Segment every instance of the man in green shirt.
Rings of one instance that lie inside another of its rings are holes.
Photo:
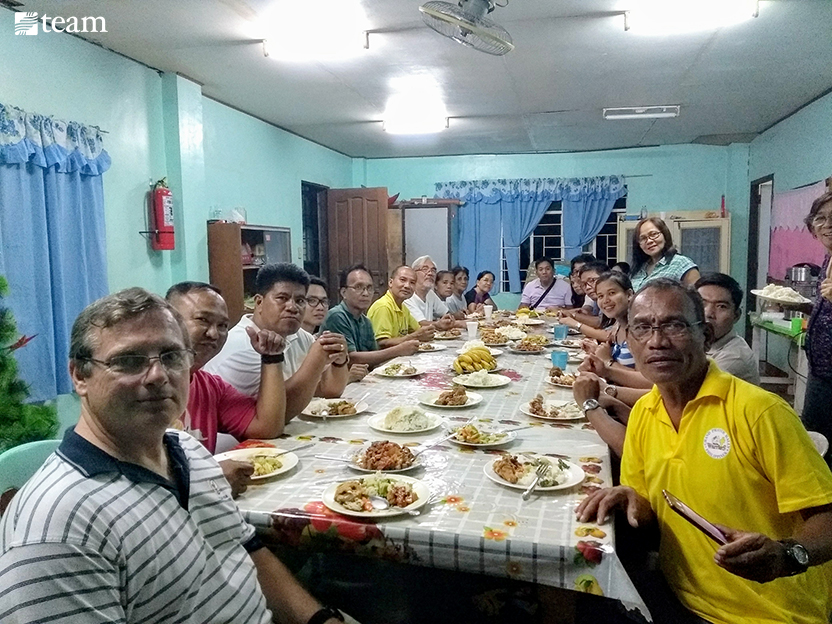
[[[372,367],[399,356],[407,356],[416,353],[419,343],[418,339],[408,339],[386,348],[380,349],[375,338],[373,326],[366,313],[370,306],[374,289],[372,276],[367,268],[361,264],[356,264],[341,272],[339,287],[342,302],[330,309],[321,327],[322,332],[326,330],[343,335],[346,339],[350,360],[354,364],[366,364]]]

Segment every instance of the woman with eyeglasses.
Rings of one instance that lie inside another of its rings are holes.
[[[678,253],[673,244],[671,233],[663,220],[655,217],[650,217],[639,221],[634,231],[632,247],[633,265],[631,274],[631,280],[634,291],[638,291],[645,282],[661,277],[678,280],[691,287],[699,279],[700,273],[696,264],[689,258]]]
[[[483,271],[478,274],[475,286],[464,295],[469,313],[482,312],[484,305],[492,305],[494,310],[498,309],[489,294],[493,286],[495,279],[494,273],[487,271]]]
[[[826,252],[820,275],[825,278],[819,285],[818,296],[812,308],[808,328],[806,347],[809,367],[809,372],[802,415],[803,422],[807,429],[823,434],[828,440],[832,441],[832,358],[832,263],[829,258],[832,254],[832,191],[828,191],[813,202],[805,221],[810,232],[824,247]],[[825,459],[832,465],[832,456],[828,452]],[[802,311],[808,312],[808,305]]]

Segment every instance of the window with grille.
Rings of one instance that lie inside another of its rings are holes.
[[[544,255],[556,262],[568,262],[570,258],[564,258],[564,248],[562,234],[562,209],[560,201],[554,201],[550,206],[533,232],[520,246],[520,274],[521,284],[525,283],[529,266],[534,259]],[[592,253],[600,260],[611,264],[616,261],[618,247],[617,234],[618,215],[626,212],[626,196],[616,202],[605,224],[595,239],[583,248],[583,252]],[[505,255],[506,251],[504,246],[502,252],[501,292],[509,292],[509,276]]]

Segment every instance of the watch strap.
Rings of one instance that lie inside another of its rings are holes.
[[[785,548],[788,566],[788,576],[793,576],[805,572],[809,566],[809,559],[808,552],[804,546],[795,540],[791,539],[780,540],[780,542]]]
[[[261,364],[266,365],[271,364],[275,364],[284,362],[285,358],[284,353],[278,354],[267,354],[261,355]]]
[[[601,407],[599,402],[595,398],[590,398],[583,402],[582,406],[582,410],[584,413]]]
[[[306,624],[323,624],[330,619],[335,619],[344,622],[344,615],[338,610],[331,607],[325,606],[320,609],[310,617]]]

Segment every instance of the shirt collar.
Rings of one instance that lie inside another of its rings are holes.
[[[709,368],[696,396],[687,404],[690,405],[706,397],[715,397],[721,400],[725,400],[730,389],[731,375],[725,373],[718,368],[714,361],[709,360]],[[642,399],[644,402],[644,408],[655,412],[663,408],[661,395],[658,388],[655,384],[651,391]]]
[[[402,307],[396,303],[396,301],[392,294],[390,290],[389,290],[385,293],[385,297],[388,297],[392,304],[396,310],[401,311]]]
[[[163,443],[171,463],[171,471],[174,477],[174,484],[156,473],[136,464],[120,461],[75,432],[73,427],[67,430],[57,452],[60,457],[72,465],[88,479],[101,474],[120,474],[135,483],[145,483],[158,485],[167,489],[177,496],[181,506],[187,510],[189,491],[189,463],[186,455],[180,444],[178,434],[171,431],[164,433]]]
[[[731,330],[724,336],[718,340],[714,342],[709,350],[711,352],[722,348],[737,335],[735,331]]]

